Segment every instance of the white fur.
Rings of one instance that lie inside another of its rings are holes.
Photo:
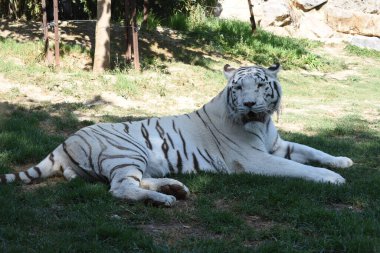
[[[272,176],[283,176],[301,178],[317,182],[340,184],[344,183],[345,179],[333,171],[323,168],[309,166],[303,163],[314,162],[333,167],[345,168],[354,164],[349,158],[333,156],[307,146],[282,140],[271,119],[272,113],[279,109],[281,89],[277,76],[279,65],[267,69],[256,67],[234,69],[227,66],[224,70],[228,83],[223,91],[200,109],[190,114],[150,119],[134,122],[109,124],[103,123],[83,128],[69,138],[38,165],[19,175],[20,179],[26,183],[37,177],[46,177],[62,172],[68,180],[80,176],[108,182],[113,196],[132,201],[143,200],[166,206],[173,206],[177,197],[186,198],[189,194],[189,189],[179,181],[163,177],[171,173],[193,173],[199,170],[220,173],[239,173],[244,172]],[[10,182],[16,179],[15,175],[9,174],[1,179]]]

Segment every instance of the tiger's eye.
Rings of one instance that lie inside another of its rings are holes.
[[[258,88],[262,87],[266,84],[262,83],[260,83],[256,86],[258,86]]]
[[[239,86],[235,86],[236,91],[237,90],[241,90],[242,88],[242,86],[240,84]]]

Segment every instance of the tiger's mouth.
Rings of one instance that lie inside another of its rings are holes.
[[[265,112],[256,112],[250,111],[242,117],[242,121],[244,125],[245,124],[249,122],[265,122],[265,120],[267,113]]]

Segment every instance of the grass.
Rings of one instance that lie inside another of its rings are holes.
[[[334,68],[337,69],[342,68],[340,63],[313,53],[310,50],[320,45],[320,43],[301,39],[296,39],[288,37],[278,36],[260,29],[258,29],[254,35],[252,35],[251,28],[248,23],[236,20],[226,20],[202,16],[201,9],[192,15],[188,16],[178,13],[169,18],[168,23],[171,28],[187,32],[188,39],[194,47],[201,47],[207,50],[216,51],[220,53],[244,58],[246,60],[255,62],[262,65],[270,65],[276,62],[281,62],[283,67],[286,69],[297,67],[299,68],[325,70]]]
[[[55,178],[33,185],[1,185],[0,190],[0,250],[6,252],[244,252],[380,252],[380,201],[378,197],[380,190],[380,109],[378,101],[380,90],[380,64],[374,64],[370,69],[360,62],[355,62],[355,71],[342,80],[333,78],[334,71],[315,76],[308,72],[300,72],[297,68],[279,73],[284,95],[283,104],[284,110],[277,125],[284,139],[309,145],[335,155],[349,156],[356,163],[352,168],[335,170],[347,179],[347,184],[340,186],[313,183],[297,179],[268,177],[242,174],[232,175],[202,173],[198,175],[178,175],[172,176],[188,185],[192,194],[188,201],[179,201],[175,207],[168,209],[147,206],[141,203],[132,204],[112,198],[106,185],[88,183],[79,179],[69,182]],[[220,70],[227,59],[215,57],[203,65],[163,59],[148,64],[142,74],[124,70],[115,70],[99,76],[68,66],[58,73],[39,63],[36,43],[20,43],[0,39],[0,73],[20,85],[7,91],[0,90],[0,174],[18,170],[37,163],[66,138],[80,128],[98,121],[119,122],[153,116],[187,112],[199,107],[222,89],[225,81]],[[92,104],[87,102],[103,92],[114,93],[127,99],[131,103],[121,108],[111,103],[97,100]],[[53,97],[51,102],[30,101],[23,88],[30,86],[38,87]],[[80,54],[79,48],[64,55],[63,61],[71,62],[71,53]],[[286,43],[273,37],[274,43]],[[56,97],[73,100],[55,101]],[[378,62],[378,58],[370,58],[371,62]]]
[[[359,56],[372,57],[370,58],[380,59],[380,51],[372,50],[373,49],[362,48],[357,46],[351,45],[347,45],[345,48],[348,53]]]
[[[69,183],[56,180],[39,187],[22,187],[18,185],[2,186],[0,195],[1,215],[0,237],[3,242],[1,247],[4,252],[22,251],[34,244],[32,252],[49,251],[52,247],[55,251],[66,252],[81,251],[102,252],[145,251],[152,252],[181,252],[185,251],[204,252],[220,252],[228,247],[228,252],[250,252],[253,248],[259,252],[312,252],[316,251],[339,252],[378,252],[380,245],[379,202],[378,197],[380,176],[378,162],[366,161],[368,157],[375,157],[380,147],[380,132],[365,129],[368,122],[362,119],[350,118],[337,121],[335,127],[328,131],[324,130],[313,136],[290,133],[283,133],[287,139],[304,143],[334,153],[343,153],[351,156],[358,164],[352,169],[340,171],[349,181],[343,186],[317,184],[301,180],[250,175],[219,175],[207,174],[174,176],[189,186],[192,192],[192,198],[171,209],[161,209],[138,204],[130,205],[112,198],[105,185],[87,183],[78,179]],[[48,108],[27,110],[20,107],[11,109],[13,114],[1,117],[1,155],[8,153],[8,158],[1,160],[1,172],[9,171],[8,165],[29,162],[36,162],[64,138],[58,134],[49,135],[41,131],[38,122],[51,119]],[[6,136],[18,134],[7,141]],[[146,227],[154,227],[148,234]],[[21,148],[19,152],[12,152],[17,147]],[[23,149],[29,147],[32,153]],[[366,167],[373,162],[373,168]],[[77,121],[78,129],[82,125]],[[349,144],[355,139],[355,145]]]

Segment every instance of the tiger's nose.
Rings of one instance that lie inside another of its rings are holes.
[[[248,102],[244,102],[243,105],[250,108],[251,107],[255,105],[257,103],[255,102],[252,101]]]

